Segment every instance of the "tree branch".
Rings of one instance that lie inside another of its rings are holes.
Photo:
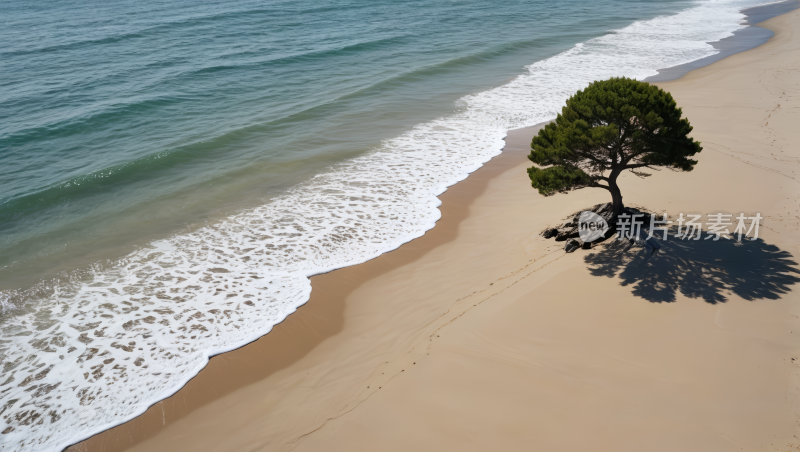
[[[632,169],[644,167],[649,167],[650,164],[635,164],[631,165],[626,165],[622,168],[625,169]]]
[[[605,162],[597,158],[588,151],[576,151],[575,153],[580,156],[584,158],[588,159],[603,167],[607,167],[609,166],[608,162]]]

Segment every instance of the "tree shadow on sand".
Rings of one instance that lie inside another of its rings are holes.
[[[633,286],[632,294],[651,302],[675,302],[677,291],[689,298],[700,298],[709,303],[714,304],[727,301],[727,297],[734,294],[746,300],[777,299],[790,291],[791,286],[800,282],[800,271],[791,254],[765,242],[761,239],[736,241],[723,239],[718,241],[706,240],[682,240],[670,235],[667,241],[658,241],[663,246],[658,254],[653,255],[647,250],[626,240],[620,241],[612,239],[600,245],[598,250],[584,258],[594,276],[619,277],[623,286]]]

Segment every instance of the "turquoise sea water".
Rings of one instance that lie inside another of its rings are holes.
[[[0,107],[0,288],[28,285],[47,272],[69,269],[64,260],[85,265],[101,257],[116,256],[118,247],[164,235],[260,202],[338,161],[358,155],[420,122],[452,112],[456,98],[494,86],[521,72],[523,66],[635,21],[674,12],[692,4],[685,1],[645,1],[565,2],[377,1],[194,3],[190,2],[4,3],[0,33]]]
[[[644,79],[659,69],[700,59],[716,52],[707,42],[722,39],[741,26],[739,10],[758,1],[476,1],[158,2],[145,0],[136,2],[3,2],[0,7],[0,322],[3,374],[0,379],[0,442],[9,450],[53,450],[135,416],[152,403],[174,392],[204,365],[209,355],[234,348],[263,334],[307,299],[311,274],[367,260],[425,232],[438,218],[436,195],[500,151],[505,130],[551,119],[568,95],[593,80],[620,74]]]

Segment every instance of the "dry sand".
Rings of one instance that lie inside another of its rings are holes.
[[[761,23],[777,33],[767,44],[694,71],[677,81],[658,84],[672,93],[695,128],[693,134],[705,148],[693,173],[662,171],[645,180],[628,175],[621,182],[626,203],[672,213],[760,212],[764,217],[759,240],[736,245],[729,241],[680,242],[671,237],[658,257],[646,258],[641,248],[624,249],[614,242],[565,255],[559,243],[539,237],[538,231],[577,210],[607,200],[608,193],[594,188],[543,199],[528,185],[525,156],[533,130],[510,132],[506,152],[443,195],[443,220],[425,236],[368,263],[312,278],[312,300],[267,336],[239,350],[213,358],[206,369],[173,397],[154,406],[142,417],[70,448],[74,451],[262,451],[445,450],[637,451],[800,450],[798,400],[800,381],[800,276],[795,267],[800,251],[800,10]]]

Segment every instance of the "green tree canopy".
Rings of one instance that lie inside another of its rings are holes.
[[[529,159],[537,165],[527,170],[533,185],[544,196],[585,187],[600,187],[611,193],[615,216],[622,213],[624,207],[617,179],[622,171],[630,170],[639,177],[650,176],[649,170],[665,167],[680,171],[691,171],[697,161],[689,158],[702,150],[700,144],[687,135],[693,130],[688,120],[681,118],[682,112],[670,94],[655,86],[628,78],[614,78],[607,80],[594,82],[571,97],[554,122],[546,125],[532,140],[532,149]]]

